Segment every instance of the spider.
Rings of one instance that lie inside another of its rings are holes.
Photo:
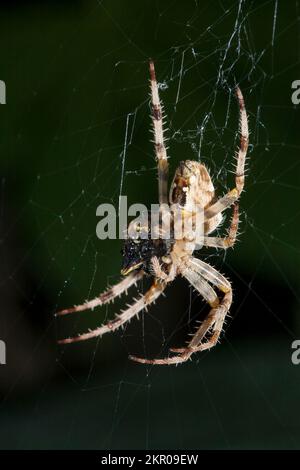
[[[186,346],[181,348],[171,348],[169,357],[149,359],[129,355],[130,359],[139,363],[164,365],[182,363],[190,359],[193,353],[206,350],[216,345],[222,331],[224,321],[232,302],[232,290],[230,282],[212,266],[192,255],[196,245],[185,238],[174,240],[153,240],[149,238],[141,240],[127,238],[124,242],[122,253],[123,257],[122,280],[94,299],[77,306],[60,311],[57,316],[91,309],[109,303],[125,292],[145,275],[153,276],[153,283],[147,292],[141,296],[112,320],[94,330],[76,337],[59,340],[60,345],[91,339],[116,330],[155,302],[177,275],[182,275],[210,306],[210,311]],[[248,128],[247,115],[241,90],[237,86],[236,93],[240,115],[240,145],[236,156],[235,187],[222,197],[216,199],[212,181],[208,171],[204,164],[190,160],[182,161],[177,169],[168,196],[168,158],[164,140],[163,115],[153,61],[149,60],[150,75],[152,116],[155,150],[158,169],[159,205],[177,203],[185,211],[188,198],[200,206],[204,212],[204,225],[203,246],[219,249],[226,249],[233,246],[236,240],[239,218],[238,201],[244,186],[244,170],[248,144]],[[233,214],[227,235],[223,238],[211,235],[221,223],[223,210],[233,206]],[[218,297],[215,288],[221,293]]]

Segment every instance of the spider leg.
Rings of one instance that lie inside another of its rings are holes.
[[[213,267],[207,263],[195,257],[191,257],[188,262],[188,264],[192,270],[193,270],[202,277],[204,278],[223,292],[226,293],[231,289],[231,285],[229,281],[217,270]]]
[[[59,311],[54,315],[59,316],[66,315],[71,313],[78,312],[90,309],[94,309],[95,307],[103,305],[113,301],[117,297],[119,296],[143,277],[143,272],[133,272],[128,275],[117,284],[111,287],[94,299],[89,301],[87,301],[83,304]]]
[[[202,241],[203,246],[226,249],[231,247],[235,244],[238,229],[239,219],[239,212],[238,203],[234,204],[233,214],[231,222],[229,229],[228,234],[225,238],[205,236]]]
[[[222,330],[225,317],[230,307],[232,300],[232,292],[230,282],[214,268],[198,259],[193,258],[188,262],[188,266],[182,273],[188,280],[210,304],[212,307],[208,315],[194,335],[192,339],[185,348],[174,348],[170,349],[171,352],[180,353],[174,356],[165,358],[149,360],[150,359],[133,358],[139,362],[144,364],[161,365],[174,365],[185,362],[191,358],[192,354],[198,351],[202,351],[213,347],[217,342]],[[224,298],[220,301],[214,291],[205,280],[204,277],[225,293]],[[212,329],[212,334],[206,342],[202,343],[202,339],[211,331]]]
[[[188,280],[201,294],[208,303],[213,307],[212,310],[218,308],[219,304],[219,300],[217,295],[212,287],[198,274],[188,266],[181,272]],[[181,354],[176,356],[163,358],[159,359],[150,359],[142,358],[134,356],[130,356],[130,360],[144,364],[161,365],[175,365],[187,361],[190,357],[194,351],[191,348],[190,343],[186,348],[178,349],[180,350],[171,349],[172,352],[180,352]]]
[[[208,264],[192,257],[188,263],[197,273],[201,278],[203,277],[216,286],[224,293],[224,295],[217,305],[213,306],[209,313],[196,332],[191,340],[185,348],[172,348],[171,351],[179,353],[185,357],[190,357],[195,352],[205,350],[215,346],[221,333],[226,315],[232,303],[232,290],[230,282],[214,268]],[[197,289],[201,295],[205,298],[203,291],[201,287],[201,283],[194,282],[193,284]],[[211,331],[213,332],[210,337],[206,342],[202,343],[203,338]],[[191,283],[192,279],[186,276]]]
[[[193,353],[203,351],[211,348],[216,345],[222,330],[224,322],[227,312],[228,312],[232,302],[232,288],[226,293],[218,306],[214,308],[212,308],[208,315],[194,335],[192,339],[188,344],[186,348],[172,348],[171,351],[179,353],[184,356],[189,358]],[[204,342],[201,341],[211,330],[211,336]]]
[[[169,282],[173,281],[176,275],[176,269],[173,263],[171,266],[171,268],[169,273],[167,273],[163,270],[157,257],[158,256],[153,256],[151,260],[153,274],[155,278],[161,281]]]
[[[161,280],[165,280],[168,278],[168,274],[164,272],[157,257],[158,256],[153,256],[151,260],[151,262],[153,274],[156,278]]]
[[[173,364],[175,365],[186,361],[190,358],[191,354],[189,352],[189,355],[179,355],[171,357],[169,357],[161,359],[150,359],[142,358],[134,356],[129,356],[129,359],[135,362],[142,363],[140,364],[157,365],[169,365]]]
[[[166,284],[162,283],[158,283],[154,282],[154,283],[147,292],[143,295],[141,295],[139,299],[135,299],[135,303],[130,306],[125,310],[118,315],[111,321],[104,325],[86,333],[72,338],[68,338],[58,341],[59,344],[65,344],[88,340],[89,339],[101,336],[106,333],[114,331],[119,328],[127,322],[150,304],[154,302],[159,296],[165,288]]]
[[[151,95],[152,107],[152,116],[155,150],[158,168],[159,204],[168,204],[168,164],[166,148],[164,143],[163,118],[162,106],[161,106],[156,78],[154,64],[152,60],[150,60],[149,68],[150,70]]]
[[[204,221],[206,222],[213,218],[218,214],[222,213],[225,209],[229,208],[234,203],[238,200],[239,196],[238,189],[234,188],[214,203],[204,210]]]
[[[209,304],[213,308],[219,305],[219,299],[214,289],[210,285],[204,278],[204,277],[199,274],[192,263],[193,262],[188,262],[188,265],[181,271],[183,276],[187,279],[192,286],[196,289]]]
[[[236,95],[239,103],[240,113],[240,145],[237,157],[236,174],[235,179],[236,185],[239,195],[240,195],[244,187],[244,183],[245,177],[244,171],[246,158],[249,141],[249,137],[248,120],[243,96],[241,91],[238,86],[236,89]]]
[[[210,233],[214,231],[221,223],[223,219],[223,217],[221,213],[218,213],[217,215],[205,221],[204,224],[203,232],[206,236]]]
[[[206,210],[204,215],[206,220],[210,219],[230,206],[238,199],[244,187],[245,173],[245,164],[249,140],[249,135],[247,114],[241,89],[237,87],[236,94],[238,100],[240,112],[240,146],[237,155],[237,159],[235,175],[235,188],[230,191],[221,198],[214,204],[212,205]]]

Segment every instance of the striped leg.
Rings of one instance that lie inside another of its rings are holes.
[[[198,274],[194,270],[188,267],[182,272],[183,275],[190,283],[203,297],[211,306],[213,311],[219,308],[219,300],[217,295],[212,287]],[[178,349],[171,349],[172,352],[180,352],[180,354],[173,357],[169,357],[158,359],[149,359],[132,356],[129,358],[135,361],[143,364],[162,365],[168,365],[181,363],[187,361],[194,352],[189,344],[186,348]]]
[[[244,187],[245,174],[244,170],[249,141],[249,137],[248,120],[243,96],[241,91],[238,86],[236,90],[236,95],[239,103],[240,113],[240,145],[237,157],[236,175],[235,177],[236,185],[239,195],[240,195]]]
[[[171,352],[179,353],[182,356],[188,359],[193,353],[205,350],[215,346],[221,333],[226,315],[232,303],[232,290],[230,282],[220,273],[214,268],[208,264],[196,258],[191,258],[188,262],[189,266],[202,278],[206,279],[224,293],[224,295],[217,305],[212,305],[212,308],[207,316],[192,338],[186,348],[172,348]],[[200,283],[193,283],[194,286],[205,299]],[[210,337],[204,342],[201,341],[205,338],[205,336],[210,333]],[[192,281],[188,278],[189,282]]]
[[[57,316],[61,316],[76,312],[80,312],[86,310],[92,310],[96,307],[112,302],[115,298],[119,296],[129,288],[134,285],[143,277],[143,273],[133,272],[120,281],[119,283],[111,287],[107,290],[94,299],[86,302],[83,304],[66,309],[60,311],[55,314]]]
[[[235,176],[235,181],[236,187],[221,198],[214,204],[209,207],[205,212],[205,221],[213,217],[217,214],[220,213],[233,204],[239,197],[244,187],[245,173],[245,164],[249,140],[248,120],[243,97],[241,90],[238,87],[236,90],[236,95],[238,100],[240,112],[240,145],[237,156],[237,160]]]
[[[190,283],[203,297],[212,307],[208,315],[202,323],[186,347],[182,348],[171,348],[170,351],[178,354],[174,356],[160,359],[150,359],[131,357],[131,359],[144,364],[161,365],[174,365],[185,362],[190,359],[193,353],[205,350],[215,346],[221,333],[226,315],[232,303],[232,290],[229,281],[211,266],[193,257],[188,263],[187,267],[182,273]],[[220,301],[214,290],[205,279],[206,279],[225,293],[223,297]],[[210,333],[210,337],[204,342],[201,341]]]
[[[139,299],[135,299],[135,303],[130,306],[120,314],[116,316],[113,320],[102,326],[86,333],[72,338],[68,338],[58,341],[59,344],[65,344],[88,340],[89,339],[101,336],[106,333],[114,331],[119,328],[135,316],[158,298],[165,288],[166,284],[160,283],[154,283],[146,293],[145,295],[141,295]]]
[[[218,306],[214,308],[212,308],[205,320],[202,323],[199,329],[198,329],[186,348],[172,348],[170,351],[180,353],[181,356],[186,357],[186,361],[193,353],[203,351],[211,348],[216,345],[223,328],[224,321],[227,314],[230,308],[232,301],[232,291],[230,287],[230,290],[226,293]],[[202,342],[203,338],[210,332],[210,337],[204,342]]]
[[[204,237],[202,244],[205,246],[209,247],[226,249],[232,247],[235,243],[237,235],[239,220],[239,212],[238,205],[239,204],[235,203],[230,227],[228,233],[227,237],[223,238],[207,236],[208,237]]]
[[[168,164],[166,148],[164,143],[163,126],[163,117],[162,108],[159,97],[154,65],[153,61],[150,61],[149,67],[150,69],[151,96],[152,106],[152,116],[154,136],[155,151],[158,167],[158,178],[159,200],[160,204],[168,203]]]
[[[213,267],[207,263],[197,258],[191,257],[188,262],[188,264],[192,270],[193,270],[208,281],[213,285],[217,287],[221,292],[227,293],[231,289],[231,285],[229,281],[218,271]]]

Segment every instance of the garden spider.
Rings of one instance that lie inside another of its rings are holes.
[[[208,314],[189,342],[186,347],[170,350],[174,355],[165,358],[151,359],[130,356],[131,360],[145,364],[177,364],[188,360],[194,352],[210,349],[216,344],[221,333],[226,315],[232,303],[232,290],[230,282],[212,266],[192,256],[196,245],[185,238],[177,240],[154,240],[150,238],[142,240],[128,238],[124,241],[123,254],[123,268],[121,272],[125,277],[117,284],[107,290],[96,298],[81,305],[60,311],[56,315],[62,315],[94,308],[109,303],[126,291],[145,275],[152,275],[154,279],[151,287],[145,294],[134,300],[134,303],[106,324],[79,336],[60,340],[60,344],[71,343],[97,337],[116,330],[145,309],[160,296],[168,284],[178,275],[183,275],[211,307]],[[234,246],[236,239],[239,217],[237,201],[244,187],[244,171],[248,142],[248,130],[247,115],[241,90],[236,87],[236,92],[240,113],[240,146],[238,151],[235,175],[235,188],[216,201],[214,194],[214,187],[208,171],[204,165],[199,162],[189,160],[181,162],[175,173],[168,199],[168,159],[164,142],[162,110],[155,73],[154,63],[150,60],[150,72],[152,111],[155,150],[158,168],[159,205],[177,203],[185,212],[185,202],[189,199],[199,205],[204,213],[204,227],[203,246],[224,249]],[[233,205],[233,215],[227,236],[223,238],[209,235],[218,227],[222,220],[222,212]],[[220,299],[213,288],[218,289],[222,294]]]

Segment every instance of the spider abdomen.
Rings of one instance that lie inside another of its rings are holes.
[[[196,204],[203,208],[205,208],[212,200],[214,196],[214,187],[207,169],[202,163],[195,161],[187,160],[181,162],[176,170],[170,191],[170,204],[178,204],[182,207],[188,207]]]

